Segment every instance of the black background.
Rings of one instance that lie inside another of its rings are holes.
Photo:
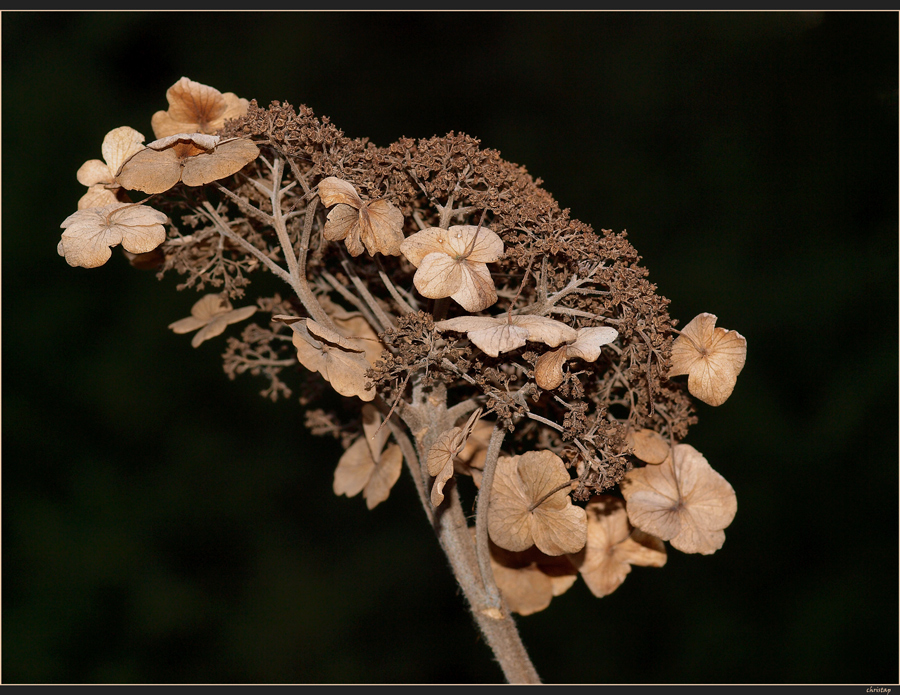
[[[61,223],[84,193],[74,174],[114,126],[131,125],[152,139],[150,116],[166,107],[165,90],[182,75],[247,98],[305,103],[348,133],[385,145],[396,139],[465,131],[529,170],[574,216],[599,228],[625,229],[681,323],[706,310],[748,338],[748,359],[731,400],[717,409],[699,404],[700,421],[687,438],[736,489],[739,509],[722,549],[708,558],[670,551],[666,568],[636,568],[614,595],[596,600],[580,581],[545,611],[518,621],[542,679],[562,683],[891,683],[898,678],[898,276],[898,19],[896,13],[100,13],[3,13],[2,349],[3,679],[8,682],[494,683],[503,677],[472,625],[405,473],[388,501],[369,513],[361,499],[335,498],[330,484],[340,447],[305,433],[297,397],[273,405],[256,394],[265,384],[247,376],[231,383],[221,372],[222,337],[195,349],[165,326],[188,313],[198,295],[130,267],[119,252],[99,270],[72,269],[56,253]]]

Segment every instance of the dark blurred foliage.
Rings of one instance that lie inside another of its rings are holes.
[[[265,385],[248,376],[228,382],[221,370],[222,337],[195,349],[165,326],[186,315],[198,295],[128,266],[119,249],[100,270],[72,269],[55,253],[61,224],[83,192],[74,175],[113,127],[129,124],[151,138],[150,115],[166,106],[164,91],[182,75],[249,98],[305,103],[351,134],[385,145],[399,137],[466,131],[536,175],[574,216],[599,228],[626,229],[681,323],[706,310],[749,339],[749,358],[731,399],[719,409],[699,405],[700,421],[688,438],[736,489],[740,507],[723,549],[708,558],[671,552],[665,569],[636,568],[618,592],[598,601],[580,581],[545,612],[518,621],[539,672],[548,683],[891,683],[898,677],[898,208],[898,17],[892,13],[119,13],[3,13],[2,665],[4,682],[349,682],[498,682],[502,676],[471,623],[409,481],[402,477],[388,501],[369,513],[361,499],[336,498],[330,487],[339,444],[307,435],[297,398],[273,404],[256,395]]]

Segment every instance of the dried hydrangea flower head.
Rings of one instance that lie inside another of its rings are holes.
[[[499,236],[488,228],[480,225],[462,225],[445,229],[430,227],[407,237],[400,246],[402,253],[417,269],[413,279],[416,288],[422,296],[434,299],[450,297],[468,311],[473,312],[480,311],[496,303],[497,297],[495,285],[486,264],[498,261],[504,254],[504,245]]]
[[[744,363],[747,342],[736,332],[715,328],[715,316],[703,313],[680,332],[625,232],[599,230],[572,218],[528,172],[466,134],[399,140],[385,147],[346,134],[307,107],[273,102],[267,109],[182,78],[168,92],[169,110],[152,117],[157,140],[144,147],[141,134],[125,126],[110,132],[102,145],[104,161],[87,162],[77,176],[89,189],[77,212],[66,219],[58,250],[70,264],[94,267],[110,258],[110,247],[120,243],[133,261],[182,276],[180,287],[206,291],[187,317],[169,325],[176,332],[192,332],[195,347],[234,322],[248,320],[227,339],[223,362],[228,377],[251,373],[269,380],[263,395],[274,400],[292,395],[288,382],[296,379],[309,431],[339,440],[343,451],[333,475],[336,495],[362,496],[370,509],[387,499],[405,461],[420,501],[487,643],[512,682],[538,682],[509,614],[542,610],[581,575],[597,597],[613,592],[634,565],[662,566],[666,543],[687,553],[711,553],[721,546],[737,505],[732,487],[684,440],[697,418],[691,394],[716,406],[727,398]],[[162,211],[125,202],[124,188],[148,193]],[[231,303],[256,290],[251,306],[233,309]],[[471,475],[475,485],[454,481],[454,474]]]
[[[319,183],[318,192],[324,206],[333,208],[328,215],[324,230],[324,237],[330,241],[344,240],[349,253],[354,257],[362,254],[364,249],[373,256],[377,253],[396,256],[400,254],[400,247],[403,240],[403,215],[395,206],[385,199],[364,202],[353,185],[335,177],[328,177]]]
[[[738,332],[715,327],[717,317],[709,313],[701,313],[686,326],[675,340],[672,347],[672,365],[669,371],[669,376],[688,374],[688,387],[692,395],[713,406],[721,405],[732,393],[738,376],[745,363],[747,348],[747,340]]]
[[[195,348],[207,340],[222,334],[228,325],[242,321],[253,315],[258,309],[254,306],[247,306],[234,309],[226,297],[216,294],[207,294],[193,305],[190,316],[172,323],[167,327],[177,334],[182,334],[198,330],[190,344]]]
[[[259,148],[247,139],[231,139],[223,140],[218,136],[195,133],[179,133],[152,142],[125,161],[115,180],[125,188],[152,194],[165,192],[181,181],[187,186],[198,186],[230,176],[258,157]]]
[[[88,160],[78,169],[76,176],[78,181],[89,188],[88,192],[78,201],[78,210],[90,207],[102,207],[119,202],[131,202],[118,198],[121,187],[115,180],[115,175],[126,160],[143,148],[144,135],[126,125],[109,131],[104,138],[101,148],[103,160]]]
[[[156,139],[184,132],[214,134],[223,128],[226,120],[239,118],[247,112],[249,102],[229,92],[224,94],[212,87],[195,82],[183,76],[167,90],[166,97],[169,104],[169,110],[156,112],[152,118],[151,123]]]
[[[145,253],[153,250],[165,241],[166,233],[163,225],[168,219],[167,215],[150,207],[138,204],[116,203],[107,206],[86,208],[70,215],[60,225],[64,230],[57,248],[59,255],[64,256],[69,265],[91,268],[105,264],[111,256],[110,248],[119,244],[132,253]]]

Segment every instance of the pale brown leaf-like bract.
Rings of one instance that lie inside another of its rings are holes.
[[[690,393],[709,405],[720,406],[732,393],[738,375],[746,362],[747,340],[739,332],[714,327],[718,317],[709,313],[701,313],[685,326],[680,335],[673,341],[669,376],[687,374]]]
[[[490,559],[495,582],[505,600],[510,611],[523,615],[528,615],[541,611],[548,607],[553,597],[561,595],[571,587],[577,579],[577,570],[568,555],[549,556],[534,547],[522,552],[510,552],[490,543]]]
[[[625,440],[633,449],[635,456],[646,463],[655,464],[660,464],[669,456],[671,451],[669,442],[656,431],[649,429],[629,430]]]
[[[539,357],[535,365],[535,383],[543,389],[552,390],[560,386],[565,378],[562,369],[566,360],[576,358],[591,362],[596,361],[599,357],[602,346],[610,343],[618,337],[618,333],[615,329],[607,327],[586,327],[578,330],[575,341],[556,350],[546,352]]]
[[[499,457],[491,497],[488,529],[490,537],[498,546],[513,551],[521,551],[535,545],[543,552],[549,555],[578,552],[584,545],[586,537],[586,516],[583,508],[572,505],[568,487],[570,476],[561,459],[552,452],[544,450],[528,452],[520,456]]]
[[[232,175],[258,157],[259,148],[249,140],[239,138],[222,141],[219,137],[200,133],[180,133],[154,141],[125,161],[116,178],[117,183],[130,190],[138,190],[151,194],[166,192],[180,181],[189,186],[198,186]]]
[[[79,183],[88,187],[88,191],[78,202],[78,211],[91,207],[103,207],[120,202],[131,203],[115,180],[115,175],[124,161],[143,148],[144,135],[126,125],[109,131],[104,138],[101,149],[104,160],[88,160],[77,170],[76,177]]]
[[[587,519],[587,539],[584,550],[572,558],[592,593],[599,598],[608,595],[620,586],[630,572],[632,565],[660,567],[664,565],[667,558],[663,542],[659,539],[637,531],[635,535],[629,522],[624,503],[621,498],[610,495],[594,496],[586,507]]]
[[[111,256],[110,247],[120,244],[131,253],[145,253],[153,250],[166,240],[166,232],[163,224],[169,219],[164,213],[144,205],[121,203],[116,203],[102,207],[92,207],[80,210],[66,218],[60,226],[64,229],[57,249],[70,265],[91,268],[103,265]]]
[[[228,299],[217,294],[213,293],[206,295],[193,305],[190,316],[172,323],[167,327],[177,334],[182,334],[200,329],[192,340],[191,345],[195,348],[207,340],[222,334],[228,325],[242,321],[253,315],[257,309],[254,305],[233,309]]]
[[[341,396],[357,396],[364,401],[372,401],[376,394],[374,386],[369,383],[366,373],[370,366],[365,357],[365,348],[356,341],[349,339],[311,319],[290,324],[294,332],[292,341],[298,352],[298,359],[309,371],[318,371]]]
[[[249,109],[249,102],[229,92],[224,94],[213,88],[183,77],[166,91],[166,97],[169,104],[169,110],[156,112],[150,121],[156,138],[161,138],[178,133],[193,132],[212,134],[223,128],[226,120],[242,117]]]
[[[444,229],[435,227],[427,228],[406,238],[400,246],[400,251],[417,269],[413,279],[414,284],[419,293],[428,298],[450,297],[468,311],[481,311],[497,302],[496,288],[486,264],[500,259],[504,252],[503,242],[497,234],[485,226],[463,225]]]
[[[398,479],[402,470],[402,452],[395,443],[384,449],[389,433],[387,428],[379,428],[382,422],[381,414],[372,406],[366,403],[362,409],[364,434],[351,445],[341,458],[334,474],[333,490],[337,496],[342,494],[352,497],[362,492],[369,510],[388,498],[391,489]]]
[[[400,246],[404,239],[402,230],[403,224],[403,215],[389,200],[381,199],[367,202],[363,201],[353,185],[336,177],[328,177],[320,182],[318,186],[319,197],[325,207],[335,206],[328,214],[324,232],[325,238],[330,241],[344,240],[349,253],[355,257],[361,255],[364,249],[373,257],[377,252],[386,255],[400,255]]]
[[[524,346],[527,341],[541,342],[555,348],[564,342],[575,340],[578,334],[575,329],[551,318],[532,315],[514,315],[502,314],[495,317],[463,316],[434,323],[435,330],[442,331],[449,330],[467,333],[468,338],[488,355],[496,358],[500,353],[510,351]]]
[[[736,513],[737,503],[733,488],[721,475],[714,471],[704,457],[690,445],[677,444],[663,464],[633,469],[627,473],[621,484],[621,489],[625,498],[628,516],[632,524],[643,531],[671,543],[673,547],[686,553],[712,554],[723,545],[725,537],[724,529],[731,523]]]
[[[429,451],[426,461],[426,466],[429,474],[435,478],[431,494],[431,501],[434,507],[438,507],[444,500],[443,490],[446,483],[452,476],[454,472],[454,459],[463,449],[468,438],[481,414],[482,409],[478,408],[469,418],[465,425],[461,427],[454,427],[442,433]]]

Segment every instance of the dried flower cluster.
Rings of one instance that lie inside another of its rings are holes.
[[[195,305],[192,316],[169,325],[177,334],[195,330],[194,347],[253,317],[239,337],[228,338],[224,367],[230,377],[247,371],[268,377],[270,398],[292,393],[285,380],[296,379],[304,405],[328,387],[345,398],[342,412],[309,411],[307,421],[316,433],[331,433],[349,444],[334,473],[334,493],[364,496],[370,509],[387,499],[405,460],[432,522],[462,506],[472,480],[478,489],[476,522],[465,541],[476,546],[484,597],[476,612],[497,620],[508,610],[526,614],[543,609],[581,574],[593,594],[604,597],[622,583],[633,565],[661,567],[666,561],[665,541],[683,552],[709,554],[720,548],[737,508],[734,490],[693,447],[682,443],[696,418],[690,394],[713,406],[727,400],[745,361],[746,341],[739,333],[715,327],[716,316],[702,313],[679,332],[624,232],[597,231],[571,217],[527,172],[465,134],[395,142],[386,147],[350,137],[304,106],[273,102],[267,109],[182,77],[166,94],[170,108],[152,116],[154,143],[127,126],[110,131],[101,147],[103,160],[90,160],[76,174],[88,190],[66,221],[58,250],[70,264],[94,268],[109,260],[111,247],[121,243],[132,263],[185,277],[181,287],[215,288]],[[243,298],[255,273],[271,273],[287,284],[287,295],[259,295],[255,303],[233,310],[230,300]]]

